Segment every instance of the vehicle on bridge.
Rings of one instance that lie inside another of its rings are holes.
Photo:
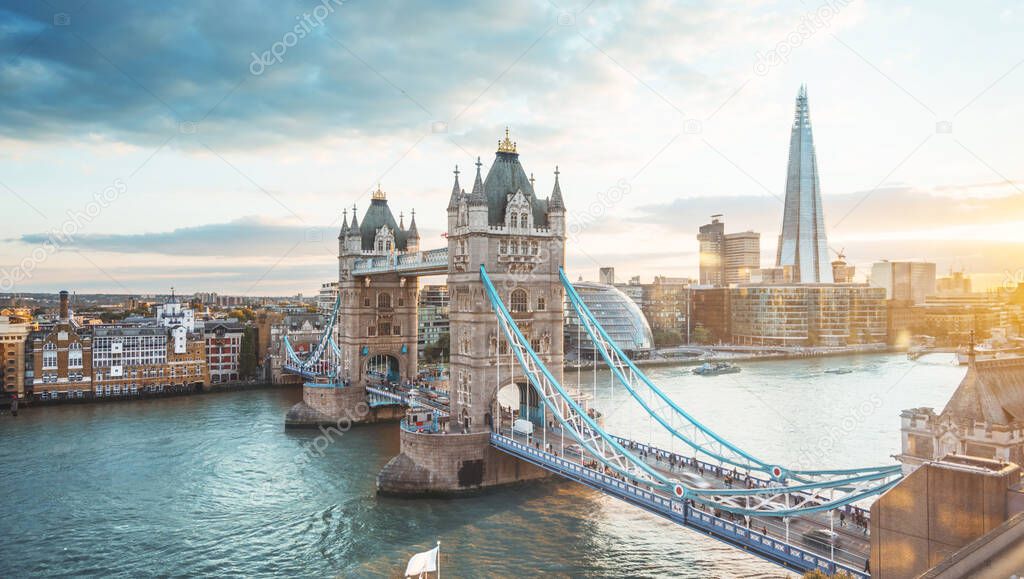
[[[834,548],[838,548],[840,541],[838,533],[829,529],[823,528],[817,528],[804,533],[802,537],[804,542],[811,547],[823,551],[830,551]]]
[[[523,419],[516,419],[513,425],[513,431],[516,433],[529,435],[534,433],[534,425],[531,421]]]

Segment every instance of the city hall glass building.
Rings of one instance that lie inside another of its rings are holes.
[[[648,356],[654,345],[653,335],[649,323],[641,310],[631,298],[613,286],[583,281],[572,284],[583,301],[616,344],[630,357],[644,358]],[[565,308],[566,316],[564,330],[566,351],[577,353],[584,359],[592,359],[595,353],[585,329],[581,327],[572,307],[567,301]]]

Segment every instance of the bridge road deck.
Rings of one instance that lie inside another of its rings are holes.
[[[767,530],[767,535],[828,557],[832,554],[826,545],[813,543],[804,539],[804,534],[817,529],[832,529],[839,535],[835,550],[835,560],[854,569],[863,569],[869,556],[870,541],[864,526],[855,525],[851,516],[847,516],[845,526],[840,524],[838,512],[830,526],[829,513],[816,513],[790,518],[788,535],[785,522],[777,517],[752,517],[748,525],[742,516],[733,517],[727,513],[720,513],[721,517],[755,530]],[[724,474],[734,472],[723,468],[717,474],[715,465],[694,462],[693,458],[676,455],[676,465],[673,469],[667,459],[669,452],[619,437],[619,442],[631,449],[636,456],[642,456],[646,463],[669,478],[680,479],[685,484],[691,484],[700,478],[712,488],[728,488]],[[512,432],[509,416],[504,412],[500,422],[502,434],[524,444],[532,445],[539,444],[542,450],[545,437],[553,454],[582,464],[582,457],[572,451],[573,440],[567,437],[564,441],[559,427],[540,429],[530,436]],[[448,416],[448,406],[421,394],[426,388],[418,387],[419,393],[411,396],[411,390],[407,385],[379,385],[367,388],[368,392],[386,396],[396,403],[419,406],[436,410],[443,416]],[[736,472],[735,488],[745,488],[746,474]],[[750,476],[754,484],[765,485],[767,481]],[[864,515],[866,522],[867,511],[858,509]],[[434,391],[440,394],[448,394],[442,391]]]
[[[864,568],[870,553],[870,540],[863,527],[856,526],[847,516],[846,527],[840,525],[838,513],[835,513],[834,530],[839,536],[835,551],[835,561],[859,570]],[[815,513],[790,518],[789,525],[788,542],[798,547],[816,552],[820,555],[830,557],[830,550],[826,545],[811,543],[804,539],[804,534],[815,529],[830,529],[829,513]],[[723,476],[718,476],[705,466],[702,477],[694,466],[671,469],[668,462],[654,458],[653,453],[646,454],[645,462],[656,470],[673,479],[680,479],[680,473],[686,473],[686,478],[680,480],[685,484],[691,484],[687,479],[701,479],[713,488],[728,488]],[[566,437],[563,448],[562,432],[557,428],[549,428],[546,435],[551,454],[582,464],[582,458],[577,452],[573,452],[573,440]],[[786,524],[779,517],[752,517],[748,527],[756,531],[767,529],[768,536],[785,541],[787,536]],[[512,432],[506,421],[500,430],[503,435],[519,442],[544,449],[544,430],[540,430],[529,436]],[[729,513],[719,513],[721,517],[741,525],[747,525],[742,516],[730,517]],[[630,440],[620,439],[628,448]],[[712,508],[704,508],[705,512],[712,512]],[[746,488],[740,485],[733,488]],[[664,498],[673,498],[666,494]]]

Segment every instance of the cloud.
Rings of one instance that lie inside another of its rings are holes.
[[[0,134],[26,140],[65,140],[88,137],[152,146],[178,134],[180,146],[195,146],[194,141],[236,148],[268,147],[295,139],[314,140],[321,137],[428,132],[433,121],[448,121],[454,130],[472,135],[473,125],[494,125],[513,117],[528,118],[554,132],[543,111],[558,115],[567,102],[596,95],[615,100],[630,91],[658,93],[651,99],[682,103],[697,85],[713,87],[707,107],[717,106],[734,87],[697,70],[701,59],[758,39],[766,44],[775,42],[792,24],[780,18],[763,19],[758,9],[737,13],[714,3],[697,3],[681,11],[656,1],[611,5],[566,1],[561,8],[545,1],[477,2],[455,0],[427,5],[409,0],[387,3],[334,0],[242,0],[232,3],[229,15],[218,3],[140,3],[115,0],[55,15],[46,5],[0,2],[0,17],[6,34],[0,35],[0,83],[6,98],[0,113]],[[67,17],[67,26],[54,26],[59,17]]]
[[[338,228],[323,226],[304,226],[257,217],[249,216],[226,222],[184,227],[162,232],[150,232],[135,234],[78,234],[59,244],[61,248],[119,254],[149,254],[190,257],[259,257],[272,259],[286,255],[291,258],[308,257],[336,257]],[[51,238],[48,233],[31,233],[6,241],[40,246]],[[430,228],[419,228],[423,239],[436,239],[440,233]]]
[[[72,249],[127,254],[156,254],[182,256],[258,257],[284,255],[304,256],[336,254],[338,230],[324,227],[308,227],[276,222],[255,217],[245,217],[224,223],[218,223],[179,228],[164,232],[151,232],[136,234],[78,234],[60,246]],[[32,245],[44,244],[50,236],[46,233],[30,233],[13,240]]]
[[[827,235],[831,239],[899,232],[904,239],[909,231],[931,239],[956,238],[970,231],[939,228],[939,224],[991,228],[994,224],[1024,222],[1024,192],[1016,183],[1000,182],[981,183],[921,189],[903,185],[886,186],[871,190],[825,195],[823,199]],[[679,231],[696,231],[699,226],[707,222],[712,214],[724,214],[727,232],[751,230],[762,232],[762,241],[774,239],[781,227],[782,199],[766,195],[704,196],[677,198],[668,203],[641,205],[627,219],[631,223],[656,225]]]
[[[403,5],[335,1],[248,1],[233,2],[229,16],[218,4],[137,3],[123,0],[66,14],[67,26],[54,26],[56,15],[41,5],[16,3],[0,5],[5,34],[0,35],[0,86],[4,87],[5,105],[0,111],[0,133],[22,139],[69,139],[90,134],[140,145],[161,142],[187,124],[201,140],[238,147],[266,146],[290,139],[314,139],[325,135],[394,133],[415,128],[426,133],[432,121],[453,119],[485,93],[515,64],[535,78],[553,78],[563,65],[577,75],[601,75],[599,70],[576,61],[581,48],[566,48],[566,36],[544,34],[556,24],[557,10],[545,2],[494,3],[448,2],[427,8],[410,1]],[[519,85],[516,89],[523,98],[550,90],[544,82]],[[304,22],[325,5],[332,11],[312,26]],[[252,74],[256,60],[263,63],[260,76]],[[280,54],[266,61],[268,50]],[[294,34],[302,26],[302,39]]]

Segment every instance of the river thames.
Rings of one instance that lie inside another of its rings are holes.
[[[4,555],[0,561],[0,576],[315,576],[399,576],[408,557],[441,541],[443,574],[458,577],[553,575],[572,576],[775,577],[787,575],[780,568],[573,483],[554,481],[491,490],[470,498],[418,500],[377,497],[374,475],[398,450],[397,424],[357,427],[326,445],[315,431],[283,431],[283,413],[302,396],[297,387],[123,403],[30,408],[17,417],[0,416],[0,485],[5,495],[0,511]],[[912,362],[897,354],[852,357],[742,363],[743,373],[701,378],[682,368],[653,368],[647,374],[689,412],[737,444],[763,458],[802,468],[849,467],[891,463],[899,448],[899,411],[926,405],[940,410],[965,373],[943,354]],[[611,387],[606,372],[597,373],[597,404],[612,431],[645,442],[654,431],[621,387]],[[564,382],[594,389],[593,374],[566,370]],[[825,369],[840,367],[854,370],[846,374],[825,374]]]

